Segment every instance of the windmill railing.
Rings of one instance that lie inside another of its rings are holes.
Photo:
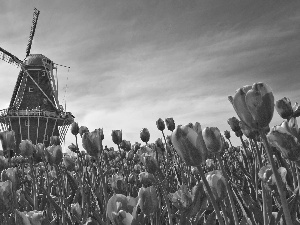
[[[0,117],[8,117],[6,116],[13,117],[36,117],[45,117],[52,118],[65,119],[72,118],[72,114],[68,112],[63,112],[59,113],[52,111],[41,110],[37,109],[25,110],[20,110],[2,109],[4,110],[0,110]]]

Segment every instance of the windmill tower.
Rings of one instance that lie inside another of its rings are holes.
[[[21,68],[21,70],[18,76],[11,100],[8,108],[0,111],[0,129],[5,130],[12,130],[15,132],[17,151],[21,140],[30,139],[33,144],[44,143],[46,147],[49,145],[51,136],[59,136],[62,143],[70,125],[74,121],[74,116],[69,112],[65,112],[62,106],[59,105],[58,96],[57,84],[53,74],[56,64],[52,62],[49,58],[41,54],[30,54],[31,47],[38,18],[40,11],[35,8],[34,11],[32,24],[28,44],[26,50],[26,57],[24,61],[21,60],[9,52],[0,47],[0,58],[9,63]]]

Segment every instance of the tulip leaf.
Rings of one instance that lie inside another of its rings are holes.
[[[77,182],[76,181],[74,177],[73,178],[69,172],[66,172],[67,178],[69,183],[72,190],[72,191],[76,191],[78,188]]]
[[[50,195],[43,187],[44,194],[46,194],[47,198],[50,203],[54,208],[56,210],[57,214],[61,215],[62,214],[62,210],[61,208]],[[51,224],[53,222],[52,220]]]

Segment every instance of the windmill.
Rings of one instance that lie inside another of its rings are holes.
[[[74,120],[74,116],[69,112],[64,111],[63,106],[59,105],[58,96],[57,84],[53,74],[53,70],[57,70],[55,63],[45,56],[41,54],[30,54],[33,39],[40,11],[35,8],[34,11],[31,29],[26,50],[26,56],[23,61],[14,55],[0,47],[0,57],[2,60],[21,68],[17,80],[9,106],[7,109],[0,110],[0,130],[13,130],[15,133],[17,147],[21,141],[27,139],[31,140],[33,144],[42,143],[46,146],[49,146],[51,136],[59,136],[61,142],[63,142],[67,131],[70,125]],[[16,150],[18,152],[18,146]]]

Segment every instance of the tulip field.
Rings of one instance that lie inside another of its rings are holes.
[[[297,119],[300,115],[300,106],[296,102],[294,107],[287,97],[275,101],[271,88],[265,83],[257,83],[239,88],[228,100],[233,107],[232,118],[228,118],[228,130],[222,132],[216,127],[203,127],[195,121],[186,125],[177,125],[173,118],[160,119],[156,121],[157,128],[161,133],[161,137],[153,143],[149,143],[151,131],[144,127],[140,133],[140,140],[134,143],[122,139],[122,130],[113,130],[110,136],[115,146],[103,146],[102,141],[104,137],[102,128],[91,131],[85,126],[80,126],[75,121],[71,126],[71,132],[74,137],[74,142],[69,144],[70,154],[62,153],[59,137],[53,136],[50,140],[50,146],[46,147],[42,144],[34,144],[29,140],[22,140],[16,152],[14,131],[5,131],[0,133],[3,150],[0,157],[1,180],[0,185],[0,225],[54,225],[58,224],[77,225],[165,225],[255,225],[300,224],[300,131],[297,124]],[[273,127],[269,126],[275,112],[283,118],[283,123]],[[240,141],[240,145],[232,146],[231,136],[236,136]],[[82,146],[77,146],[79,137],[82,141]],[[170,135],[164,135],[167,130]]]

